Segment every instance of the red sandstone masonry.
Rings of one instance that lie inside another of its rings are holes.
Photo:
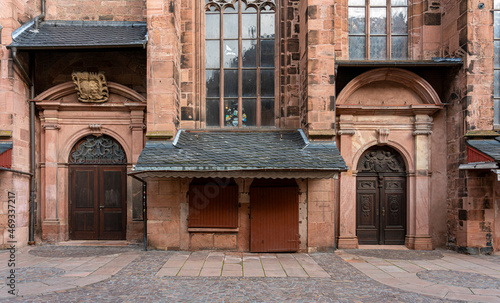
[[[145,17],[146,1],[142,0],[88,0],[84,1],[78,0],[46,0],[47,20],[79,20],[102,21],[145,21]]]

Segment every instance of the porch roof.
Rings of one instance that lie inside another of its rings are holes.
[[[467,145],[488,156],[492,158],[495,162],[500,162],[500,136],[499,136],[489,139],[482,139],[468,140],[466,141]]]
[[[135,47],[144,47],[148,39],[146,22],[112,21],[65,21],[53,20],[40,22],[38,28],[36,28],[34,19],[15,30],[12,36],[13,42],[7,47],[21,49],[71,49],[94,48]]]
[[[338,172],[347,170],[346,165],[334,142],[310,142],[301,129],[293,131],[286,130],[276,131],[192,131],[180,130],[174,140],[148,141],[139,158],[136,166],[131,174],[144,178],[153,177],[230,177],[253,178],[330,178],[336,176]]]

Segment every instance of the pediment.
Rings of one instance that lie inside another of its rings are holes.
[[[379,68],[364,73],[351,80],[342,90],[337,99],[337,107],[344,107],[352,106],[361,107],[410,107],[414,106],[425,107],[442,107],[443,105],[439,97],[433,88],[427,81],[416,74],[403,69],[393,68]]]
[[[378,81],[374,82],[368,83],[360,87],[355,91],[346,99],[344,104],[349,105],[376,106],[403,106],[424,104],[421,98],[412,90],[403,84],[392,81]]]

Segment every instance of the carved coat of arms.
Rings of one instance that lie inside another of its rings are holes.
[[[75,83],[79,101],[87,103],[102,103],[107,101],[109,97],[109,91],[107,85],[106,79],[103,72],[96,73],[86,72],[73,72],[72,75],[73,82]]]

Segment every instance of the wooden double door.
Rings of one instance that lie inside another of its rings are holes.
[[[357,235],[359,244],[378,245],[401,245],[405,243],[406,229],[406,177],[401,175],[388,173],[366,174],[360,173],[357,178],[357,207],[356,211],[357,217]]]
[[[126,235],[126,169],[125,165],[70,165],[69,169],[70,179],[70,238],[76,240],[114,240],[125,239]]]
[[[250,192],[251,223],[250,248],[251,252],[294,252],[299,250],[299,209],[298,205],[299,195],[297,186],[281,186],[278,184],[275,186],[252,186]],[[272,183],[271,180],[266,182]]]

